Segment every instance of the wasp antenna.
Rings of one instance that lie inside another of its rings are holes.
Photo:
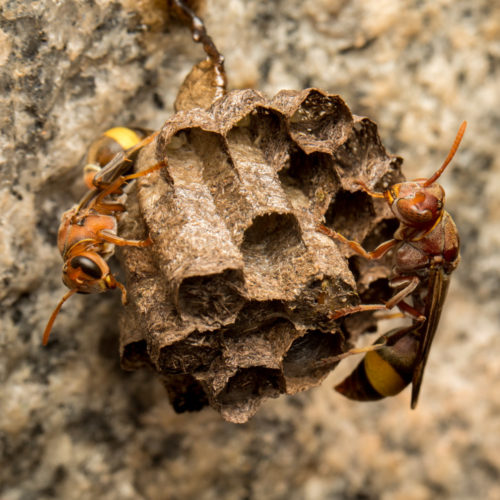
[[[441,167],[425,182],[423,186],[426,187],[430,185],[437,180],[450,162],[454,156],[458,148],[466,129],[467,123],[465,120],[461,125],[454,142],[447,157]]]
[[[77,289],[71,289],[64,295],[53,312],[48,322],[44,332],[43,337],[42,343],[44,346],[47,345],[50,333],[55,320],[61,308],[65,301],[69,298],[75,293],[77,292]]]

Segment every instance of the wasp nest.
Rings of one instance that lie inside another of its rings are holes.
[[[356,336],[374,322],[370,316],[360,314],[336,323],[328,318],[328,312],[370,299],[380,302],[384,280],[390,271],[385,264],[368,264],[352,259],[348,262],[336,243],[314,229],[321,221],[371,248],[391,235],[395,227],[383,200],[372,200],[354,181],[359,179],[380,189],[400,178],[399,159],[388,155],[380,142],[374,122],[353,115],[340,97],[314,89],[281,92],[270,100],[254,90],[231,91],[205,111],[200,108],[178,112],[166,122],[156,142],[142,151],[136,168],[143,169],[166,158],[169,166],[139,180],[136,199],[129,199],[129,217],[123,222],[122,235],[140,236],[139,222],[151,236],[155,244],[147,249],[122,248],[118,255],[127,273],[128,302],[121,324],[122,366],[131,370],[148,364],[161,375],[176,411],[195,410],[209,404],[231,422],[244,422],[255,413],[263,399],[284,393],[292,394],[319,384],[336,363],[328,365],[317,362],[345,351]]]

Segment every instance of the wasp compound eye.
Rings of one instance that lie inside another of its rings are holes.
[[[72,259],[70,263],[71,267],[75,268],[79,268],[86,274],[91,277],[95,279],[102,279],[102,272],[98,265],[93,261],[87,257],[83,256],[77,256]]]

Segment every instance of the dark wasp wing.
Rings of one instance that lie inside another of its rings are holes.
[[[140,142],[123,152],[118,153],[103,167],[99,171],[94,178],[95,182],[104,186],[112,184],[115,181],[121,176],[127,174],[132,167],[139,151],[153,140],[158,134],[158,132],[154,132],[143,139]],[[81,200],[77,207],[80,209],[84,208],[101,193],[101,189],[88,191]]]
[[[142,148],[152,142],[158,133],[151,130],[139,127],[133,127],[132,130],[141,140],[131,147],[124,151],[117,154],[96,174],[95,179],[96,182],[103,185],[110,184],[123,175],[130,173],[138,153]]]
[[[134,163],[126,157],[124,153],[118,153],[96,174],[95,179],[104,184],[110,184],[124,174],[129,170]],[[101,192],[100,188],[87,191],[78,204],[78,211],[89,206],[89,205]]]
[[[417,404],[424,371],[426,365],[430,350],[438,325],[445,300],[449,284],[449,275],[445,273],[442,267],[435,267],[430,270],[428,289],[428,294],[426,298],[425,311],[426,320],[422,324],[419,329],[421,339],[412,379],[412,385],[411,408],[414,409]]]

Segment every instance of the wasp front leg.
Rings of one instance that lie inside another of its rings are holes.
[[[103,230],[98,233],[100,239],[118,246],[146,247],[152,245],[153,242],[150,236],[143,240],[136,240],[126,239],[119,236],[109,231]]]
[[[382,243],[373,251],[369,252],[364,249],[358,242],[351,240],[321,224],[317,228],[317,230],[333,239],[340,241],[348,245],[359,255],[369,260],[376,260],[381,258],[398,243],[398,240],[392,239]]]
[[[370,252],[366,251],[358,242],[349,239],[323,225],[319,225],[317,229],[324,234],[331,238],[342,242],[348,245],[359,255],[369,260],[376,260],[381,258],[398,243],[398,240],[392,239],[382,243],[374,250]],[[374,311],[386,309],[390,309],[393,305],[389,307],[385,304],[365,304],[351,307],[338,310],[334,313],[329,314],[329,318],[334,320],[344,316],[358,312],[367,311]],[[403,295],[405,296],[413,291],[413,287],[408,293]]]

